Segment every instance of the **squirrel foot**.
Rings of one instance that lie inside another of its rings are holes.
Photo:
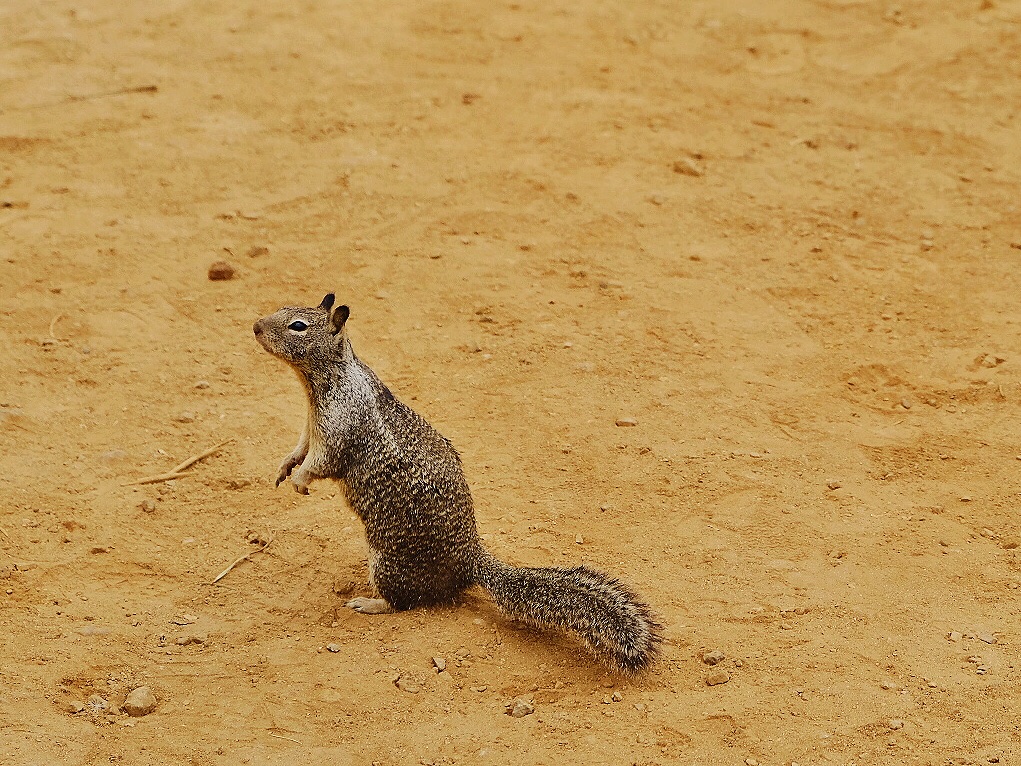
[[[383,614],[392,613],[393,609],[385,599],[377,598],[357,597],[347,602],[345,606],[363,614]]]
[[[298,494],[309,495],[308,483],[316,477],[312,476],[308,470],[303,467],[299,467],[291,473],[290,480]]]

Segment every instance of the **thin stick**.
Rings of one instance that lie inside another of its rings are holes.
[[[265,551],[273,541],[272,537],[260,548],[249,552],[237,558],[231,563],[219,574],[211,581],[211,584],[215,584],[223,578],[238,564],[256,554]]]
[[[19,107],[15,107],[11,110],[31,110],[47,108],[68,103],[82,102],[114,96],[138,93],[158,93],[158,86],[154,84],[140,86],[127,87],[109,91],[92,93],[80,95],[69,95],[58,101],[51,101]]]
[[[276,738],[287,740],[303,746],[303,743],[295,739],[281,735],[274,734],[269,732],[269,736]]]
[[[210,456],[232,441],[230,438],[193,457],[189,458],[173,468],[167,473],[180,473],[194,464],[203,459]]]
[[[158,85],[145,85],[143,86],[127,87],[114,90],[83,95],[72,95],[68,96],[68,101],[83,101],[120,95],[135,93],[154,93],[158,91]]]
[[[143,479],[127,483],[121,486],[132,486],[158,483],[184,477],[191,474],[189,472],[169,472],[162,474],[143,478]]]
[[[774,422],[774,425],[782,432],[790,438],[796,441],[802,441],[802,439],[796,435],[791,431],[787,428],[781,424]]]
[[[0,534],[4,534],[2,535],[9,540],[11,539],[10,536],[3,527],[0,527]]]
[[[188,475],[184,470],[203,459],[212,455],[224,446],[233,440],[229,439],[218,444],[195,456],[189,458],[165,473],[151,476],[127,483],[121,486],[130,486],[157,483],[174,479]]]
[[[55,327],[58,321],[64,317],[64,313],[58,313],[51,321],[49,327],[49,337],[55,340],[60,340],[55,335]]]

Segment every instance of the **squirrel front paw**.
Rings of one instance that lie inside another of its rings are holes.
[[[297,452],[292,452],[282,463],[279,468],[275,484],[276,488],[291,475],[293,469],[299,465],[304,459],[305,455]]]

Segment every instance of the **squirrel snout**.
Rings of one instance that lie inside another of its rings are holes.
[[[262,334],[264,330],[263,324],[261,319],[255,322],[253,326],[253,331],[256,336],[258,336]]]

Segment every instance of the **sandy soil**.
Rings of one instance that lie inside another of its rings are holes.
[[[1021,2],[512,2],[90,2],[8,0],[0,6],[0,752],[2,764],[739,764],[1017,763],[1019,744],[1021,403],[1018,293],[1021,255]],[[341,608],[347,596],[368,593],[362,531],[332,484],[317,484],[308,498],[271,483],[304,418],[296,380],[252,340],[251,322],[282,305],[315,303],[331,289],[352,307],[351,335],[362,358],[461,449],[488,545],[502,558],[525,564],[590,562],[621,575],[654,604],[669,637],[662,661],[636,681],[611,676],[572,641],[508,625],[480,592],[456,607],[368,618]],[[104,711],[69,712],[96,693],[116,706],[142,683],[158,697],[157,711],[139,719]],[[130,486],[226,439],[231,442],[175,482]],[[721,648],[730,682],[708,687],[703,650]],[[237,280],[210,282],[207,267],[222,258],[237,266]],[[211,585],[226,564],[272,538],[272,544]],[[535,714],[512,719],[505,704],[530,698]]]

